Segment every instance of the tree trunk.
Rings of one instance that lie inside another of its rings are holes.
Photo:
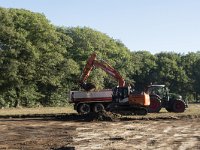
[[[16,108],[20,106],[20,88],[18,87],[15,88],[16,96],[17,96],[16,100],[14,104],[15,109]]]

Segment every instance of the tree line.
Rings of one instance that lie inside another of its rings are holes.
[[[87,59],[92,52],[96,52],[99,58],[104,60],[114,67],[123,76],[127,83],[133,84],[136,88],[153,83],[154,84],[165,84],[174,92],[181,94],[185,98],[192,102],[200,93],[200,52],[191,52],[187,54],[180,54],[173,52],[161,52],[154,55],[147,51],[130,51],[121,41],[114,39],[103,33],[87,27],[59,27],[52,25],[48,19],[43,14],[37,13],[22,9],[8,9],[0,7],[0,84],[0,107],[17,107],[21,106],[25,107],[46,106],[63,106],[68,104],[68,94],[70,90],[81,90],[77,83]],[[117,82],[99,68],[92,71],[88,81],[96,85],[97,89],[112,88],[116,86]]]

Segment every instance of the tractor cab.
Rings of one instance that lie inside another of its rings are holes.
[[[154,96],[159,98],[160,99],[164,99],[168,101],[169,99],[169,89],[164,85],[150,85],[148,88],[148,92],[151,97],[153,97]]]

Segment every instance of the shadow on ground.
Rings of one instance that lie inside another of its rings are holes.
[[[148,115],[144,116],[136,116],[132,115],[126,116],[109,112],[103,111],[103,112],[80,115],[76,113],[64,114],[65,113],[59,114],[36,114],[18,115],[0,115],[0,118],[4,119],[6,119],[2,121],[15,121],[15,119],[22,119],[27,118],[25,120],[31,119],[29,120],[38,120],[65,121],[86,122],[97,121],[122,121],[141,120],[172,120],[185,119],[189,119],[200,118],[200,114],[194,115],[182,114],[178,113],[174,115],[175,114],[165,113],[159,113],[159,115],[155,116]]]

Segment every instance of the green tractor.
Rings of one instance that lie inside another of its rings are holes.
[[[169,93],[169,89],[164,85],[151,85],[148,87],[148,91],[150,96],[150,105],[148,109],[149,112],[152,113],[157,113],[162,109],[160,108],[164,108],[169,112],[178,112],[176,113],[184,112],[185,110],[188,106],[187,101],[182,99],[182,96],[174,93]]]

